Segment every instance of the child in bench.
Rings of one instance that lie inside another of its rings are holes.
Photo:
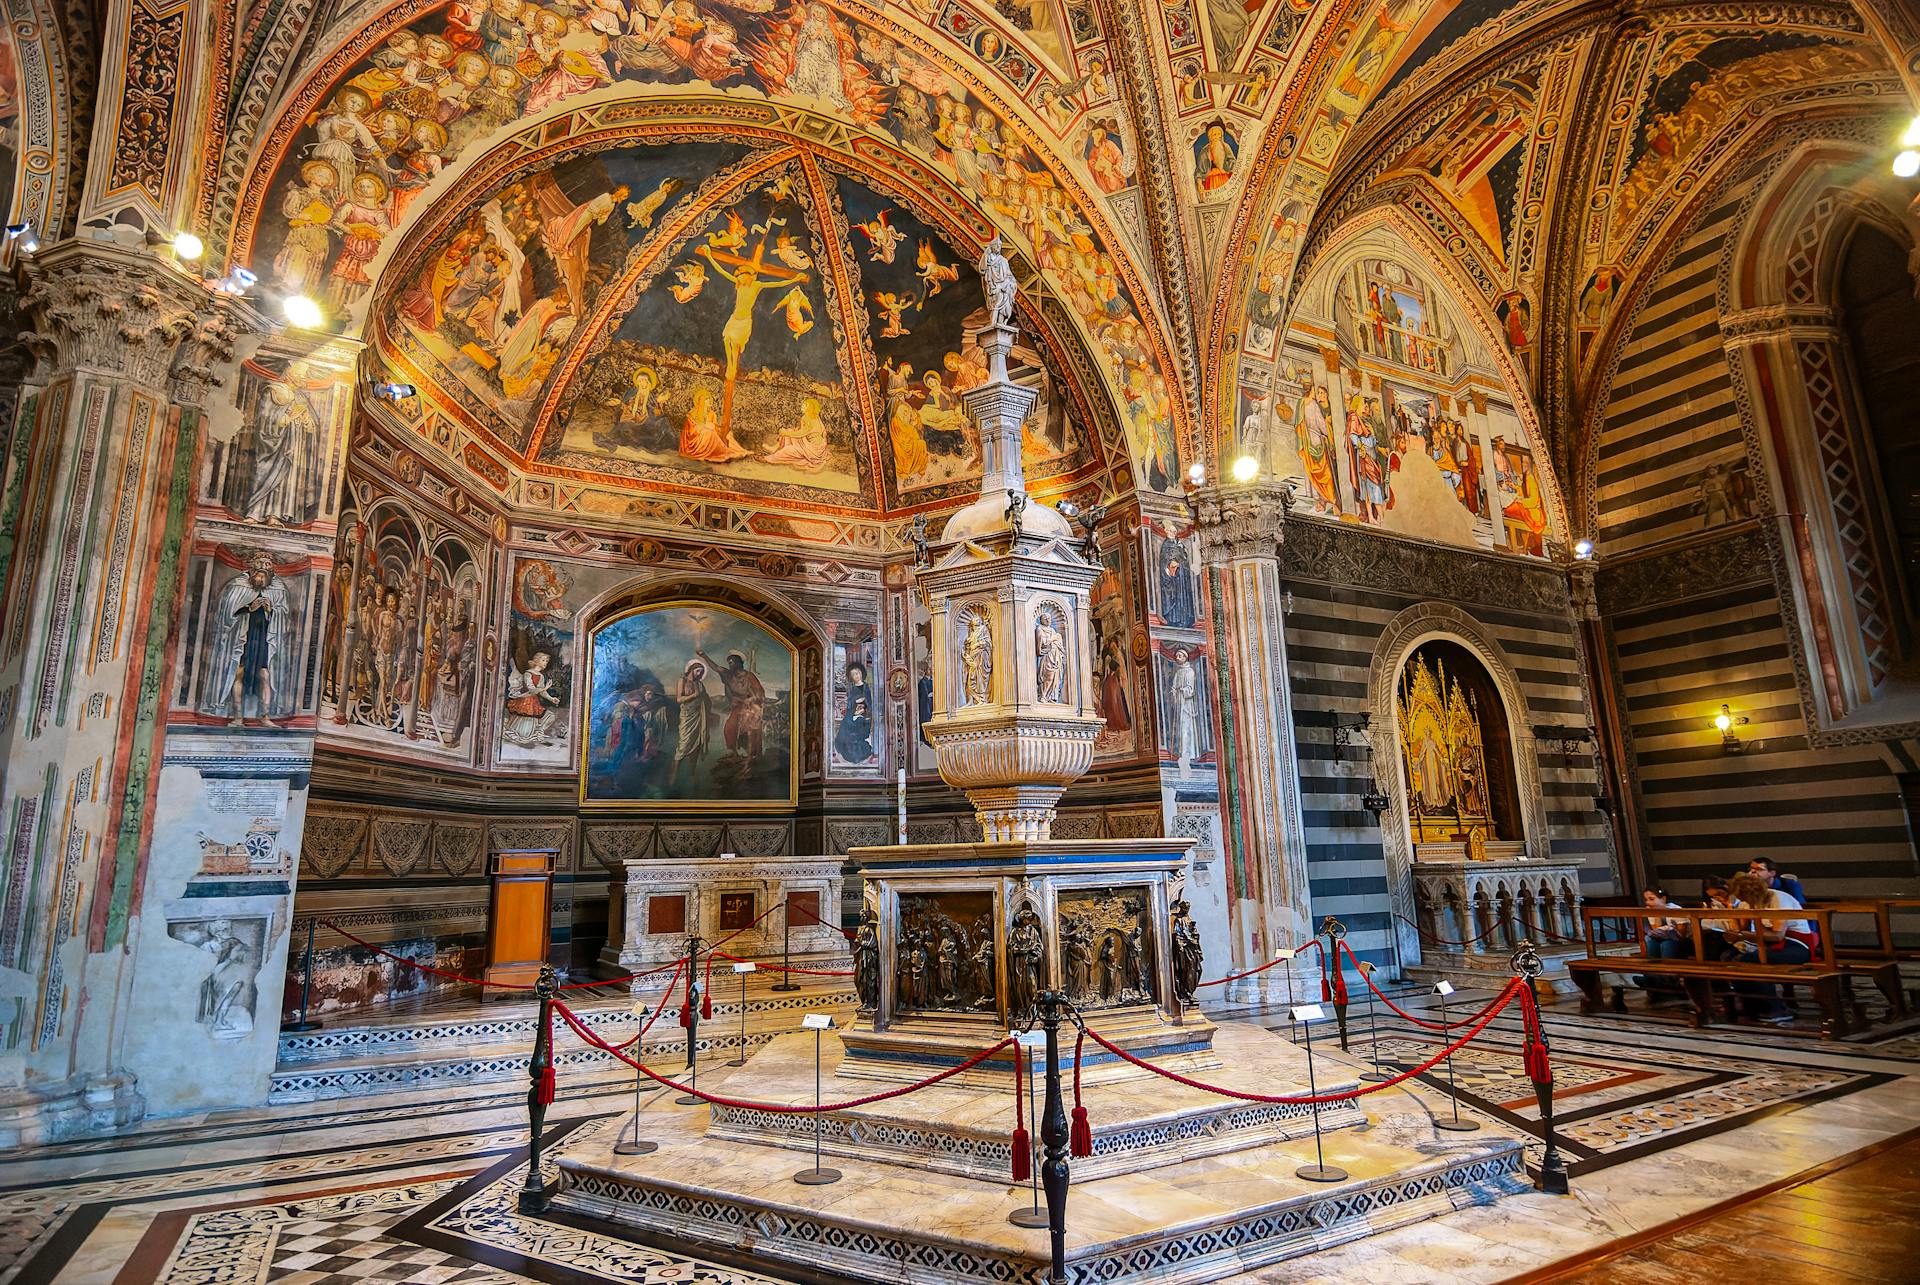
[[[1652,960],[1686,959],[1692,957],[1693,947],[1685,920],[1666,918],[1650,918],[1643,920],[1646,957]],[[1637,975],[1631,980],[1654,1000],[1684,996],[1683,989],[1675,979],[1646,975]],[[1678,904],[1670,900],[1663,889],[1651,887],[1643,890],[1643,905],[1649,909],[1679,909]]]
[[[1724,959],[1792,965],[1809,963],[1818,940],[1810,921],[1802,919],[1741,920],[1735,919],[1724,934],[1730,948]],[[1767,877],[1752,873],[1736,874],[1731,885],[1735,908],[1801,910],[1801,903],[1788,894],[1769,887]],[[1768,983],[1738,983],[1735,990],[1752,997],[1753,1016],[1778,1026],[1790,1023],[1793,1016],[1779,998],[1776,987]]]

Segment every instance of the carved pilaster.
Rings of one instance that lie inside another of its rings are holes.
[[[1194,508],[1203,562],[1212,565],[1252,557],[1275,557],[1284,540],[1286,518],[1293,502],[1291,489],[1281,484],[1262,484],[1244,487],[1206,487],[1194,493]]]
[[[243,301],[221,294],[152,255],[113,244],[70,240],[34,255],[26,264],[29,287],[21,302],[34,327],[21,335],[36,360],[34,378],[45,380],[62,371],[85,368],[168,394],[176,402],[199,405],[211,388],[222,385],[238,360],[245,338],[266,332],[258,314]]]

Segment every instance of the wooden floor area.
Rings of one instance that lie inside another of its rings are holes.
[[[1518,1278],[1511,1285],[1563,1282],[1574,1285],[1668,1285],[1681,1280],[1757,1282],[1770,1285],[1805,1282],[1882,1282],[1899,1285],[1920,1281],[1920,1132],[1920,1128],[1745,1196],[1727,1201],[1591,1255]]]

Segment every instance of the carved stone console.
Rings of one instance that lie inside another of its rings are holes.
[[[1584,953],[1584,946],[1572,943],[1581,938],[1580,856],[1533,858],[1503,855],[1501,849],[1516,845],[1488,843],[1489,859],[1469,860],[1463,850],[1452,860],[1448,849],[1465,849],[1465,844],[1422,843],[1413,869],[1416,915],[1420,930],[1422,962],[1415,974],[1446,974],[1465,969],[1507,974],[1511,953],[1522,938],[1535,942],[1550,976],[1565,977],[1564,958]]]

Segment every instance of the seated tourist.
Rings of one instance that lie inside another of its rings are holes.
[[[1724,935],[1729,947],[1724,959],[1775,964],[1803,964],[1809,962],[1817,939],[1810,921],[1803,919],[1740,920],[1736,917]],[[1750,873],[1735,876],[1732,882],[1735,909],[1802,910],[1801,903],[1791,895],[1771,888],[1763,875]],[[1753,997],[1758,1019],[1784,1025],[1792,1020],[1790,1011],[1779,999],[1775,987],[1770,984],[1739,983],[1735,989]]]
[[[1660,917],[1642,920],[1644,949],[1647,958],[1654,960],[1691,958],[1694,949],[1686,920]],[[1652,995],[1674,995],[1682,989],[1673,979],[1641,975],[1633,978],[1635,984]],[[1679,909],[1678,904],[1670,900],[1663,889],[1648,888],[1643,891],[1643,905],[1649,909]]]
[[[1801,906],[1806,905],[1806,895],[1797,876],[1779,873],[1773,860],[1763,857],[1755,857],[1748,862],[1748,872],[1759,875],[1767,880],[1771,889],[1788,894]]]
[[[1719,918],[1702,918],[1701,923],[1701,935],[1705,959],[1712,960],[1722,958],[1727,948],[1725,934],[1730,926],[1730,920]],[[1711,876],[1703,881],[1703,906],[1713,908],[1728,908],[1733,900],[1729,883],[1725,878]]]

